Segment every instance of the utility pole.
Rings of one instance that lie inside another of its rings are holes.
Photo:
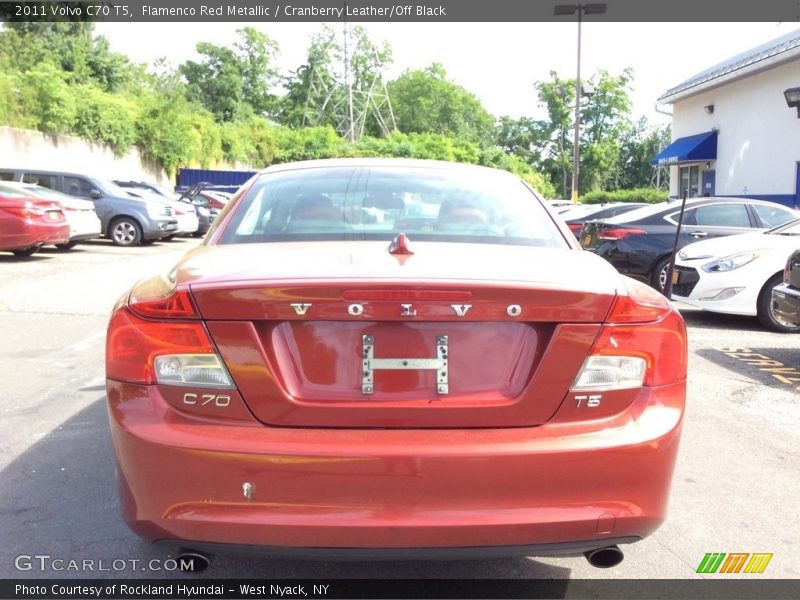
[[[581,61],[581,30],[583,13],[590,15],[606,13],[607,4],[560,4],[555,6],[555,15],[570,15],[577,14],[578,33],[577,42],[577,57],[575,107],[574,143],[573,154],[573,169],[571,198],[573,205],[578,203],[580,149],[579,145],[580,137],[580,101],[582,97],[582,90],[580,73]]]

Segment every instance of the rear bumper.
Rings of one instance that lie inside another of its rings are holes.
[[[262,546],[200,542],[192,542],[190,550],[205,552],[212,555],[222,552],[226,552],[277,557],[284,559],[319,560],[373,561],[392,560],[459,560],[492,559],[531,556],[541,557],[546,556],[560,557],[579,556],[583,553],[615,545],[635,543],[641,540],[637,537],[620,537],[569,542],[527,545],[464,547],[434,548],[429,547],[417,548],[336,548],[269,546]],[[160,540],[156,543],[164,546],[183,547],[179,540]]]
[[[68,217],[68,221],[70,229],[70,241],[82,241],[102,237],[102,225],[100,219],[96,217],[93,211],[88,215],[74,216]]]
[[[69,226],[65,223],[38,223],[21,227],[14,231],[6,232],[4,236],[3,248],[8,250],[17,249],[24,249],[32,247],[53,244],[64,243],[69,240]]]
[[[685,384],[643,389],[631,407],[609,419],[526,428],[425,430],[271,428],[254,422],[234,424],[190,417],[166,404],[156,387],[107,381],[111,429],[117,456],[124,519],[135,532],[148,539],[268,547],[320,549],[459,549],[505,547],[509,554],[562,553],[554,543],[573,553],[646,537],[664,520],[680,432],[685,394]],[[242,493],[247,482],[252,486],[250,500]]]
[[[199,221],[196,215],[192,214],[188,214],[177,218],[177,235],[189,235],[198,231],[199,225]]]

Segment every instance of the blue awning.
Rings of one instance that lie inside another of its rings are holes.
[[[677,139],[664,149],[651,160],[651,165],[666,165],[690,162],[697,162],[715,160],[717,153],[717,130]]]

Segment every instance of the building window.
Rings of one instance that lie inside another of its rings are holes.
[[[678,191],[681,198],[684,190],[688,189],[688,197],[692,198],[700,196],[700,169],[699,165],[679,167],[679,175],[680,187]]]

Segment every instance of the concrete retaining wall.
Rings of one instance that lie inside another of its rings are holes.
[[[117,157],[111,148],[105,145],[93,143],[74,137],[62,135],[50,135],[35,131],[18,129],[0,126],[0,168],[18,168],[67,171],[87,174],[112,179],[141,180],[161,184],[172,188],[174,184],[160,165],[141,156],[137,148],[131,148],[125,156]]]

